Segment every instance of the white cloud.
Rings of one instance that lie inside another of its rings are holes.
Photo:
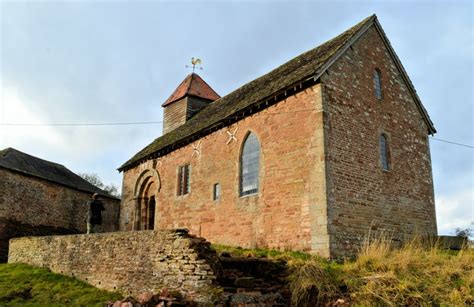
[[[97,173],[106,184],[112,182],[121,187],[121,175],[115,169],[159,135],[161,127],[156,125],[146,126],[42,126],[2,126],[0,128],[0,149],[11,147],[37,157],[64,165],[75,172]],[[45,105],[45,101],[34,101],[25,97],[17,87],[2,85],[0,107],[0,123],[44,125],[53,123],[51,119],[55,117],[54,110],[49,111],[40,108]],[[81,117],[78,110],[71,110],[79,118],[73,123],[81,123],[100,122],[97,120]]]
[[[96,157],[102,154],[106,151],[118,148],[128,143],[130,141],[125,141],[120,137],[124,131],[120,127],[108,126],[33,126],[38,125],[63,123],[65,122],[51,122],[51,118],[54,118],[54,110],[46,111],[38,108],[46,103],[40,101],[32,101],[25,98],[17,88],[9,87],[4,87],[2,97],[2,107],[3,111],[0,117],[3,123],[18,124],[32,124],[25,126],[2,126],[0,133],[0,148],[12,147],[29,152],[34,152],[39,148],[44,148],[51,152],[55,152],[67,157],[72,160],[80,160],[85,158],[85,155]],[[66,123],[88,123],[94,120],[81,119],[80,117],[75,121],[71,121]]]
[[[441,195],[436,198],[436,205],[438,224],[438,230],[439,234],[453,235],[454,229],[472,227],[472,223],[474,222],[474,191],[471,187],[451,195]]]
[[[61,135],[51,127],[45,126],[35,127],[37,126],[1,126],[0,135],[0,148],[10,147],[21,148],[34,148],[34,144],[31,144],[31,139],[50,147],[59,146],[63,140]],[[9,123],[13,124],[17,123],[40,124],[44,124],[44,118],[41,117],[40,113],[35,111],[31,106],[36,102],[28,102],[24,99],[16,88],[8,87],[3,87],[2,89],[1,106],[2,104],[0,119],[2,123]]]

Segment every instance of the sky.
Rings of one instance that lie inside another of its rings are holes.
[[[434,138],[474,146],[473,101],[474,8],[470,1],[194,1],[12,1],[0,0],[0,149],[12,147],[35,156],[62,164],[77,173],[97,173],[104,182],[121,186],[122,175],[116,169],[142,148],[162,134],[162,124],[85,126],[18,126],[10,124],[60,124],[162,122],[161,105],[189,72],[190,57],[200,57],[203,69],[197,72],[222,96],[308,50],[337,35],[366,17],[375,13],[414,85],[438,132]],[[455,228],[474,227],[474,204],[473,149],[430,139],[438,226],[439,234],[452,234]]]

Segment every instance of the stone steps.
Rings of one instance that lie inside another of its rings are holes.
[[[224,289],[224,300],[218,305],[225,306],[288,306],[290,299],[290,292],[287,280],[288,274],[285,262],[261,258],[244,258],[224,257],[220,256],[220,261],[222,265],[222,275],[217,281]]]
[[[256,258],[218,257],[216,257],[213,261],[218,272],[217,285],[222,287],[223,291],[218,300],[214,305],[224,307],[241,307],[245,306],[249,307],[266,306],[290,306],[290,293],[287,279],[288,275],[287,267],[285,262],[263,258]],[[142,293],[135,299],[130,297],[120,301],[110,302],[106,306],[114,307],[189,306],[208,306],[192,301],[184,300],[181,296],[164,289],[158,295],[151,292],[146,292]]]

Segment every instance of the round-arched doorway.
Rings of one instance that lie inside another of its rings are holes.
[[[154,170],[146,170],[141,173],[137,180],[135,187],[135,206],[134,223],[133,230],[154,230],[156,223],[158,193],[160,189],[160,182],[158,173]]]

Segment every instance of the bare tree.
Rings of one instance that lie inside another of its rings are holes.
[[[461,237],[468,238],[473,236],[474,234],[474,233],[473,229],[468,227],[469,228],[456,228],[455,231],[455,235],[459,237]]]
[[[94,173],[78,173],[78,175],[90,183],[99,188],[105,191],[111,195],[116,197],[120,197],[122,195],[120,195],[118,187],[114,184],[113,183],[109,184],[104,184],[98,174]]]

